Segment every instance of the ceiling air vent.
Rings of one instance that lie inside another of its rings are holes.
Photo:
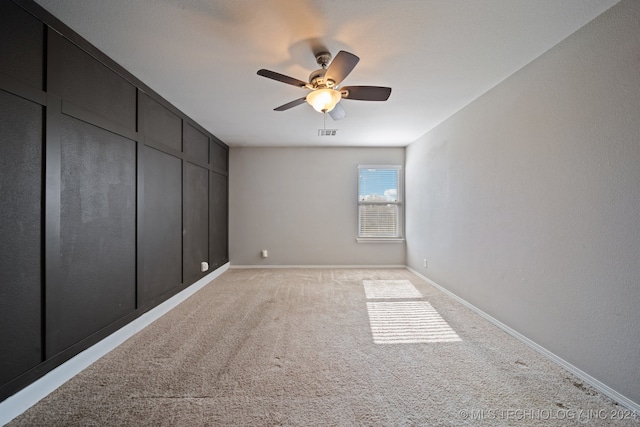
[[[318,136],[336,136],[337,132],[338,129],[319,129],[318,132]]]

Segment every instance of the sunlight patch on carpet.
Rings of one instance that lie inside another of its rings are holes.
[[[427,301],[393,301],[391,302],[367,302],[367,307],[374,344],[423,343],[450,342],[462,341],[456,333]]]
[[[423,298],[422,294],[417,290],[409,280],[363,280],[366,297],[368,299],[382,299],[413,298]]]
[[[458,335],[429,303],[425,301],[422,295],[409,280],[362,280],[366,296],[370,300],[383,299],[396,301],[373,301],[367,302],[367,307],[374,344],[382,344],[423,343],[451,342],[462,341]]]

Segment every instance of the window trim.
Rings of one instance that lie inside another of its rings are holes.
[[[356,196],[356,206],[357,224],[356,241],[359,243],[400,243],[405,241],[404,232],[404,182],[403,165],[398,164],[390,165],[365,165],[357,165],[356,184],[357,193]],[[360,171],[364,169],[392,169],[398,171],[398,190],[397,201],[393,202],[383,202],[379,201],[375,202],[360,201]],[[379,205],[382,204],[395,204],[398,208],[398,235],[389,237],[381,236],[361,236],[360,233],[361,218],[360,213],[360,206],[365,205]]]

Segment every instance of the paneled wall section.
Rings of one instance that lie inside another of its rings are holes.
[[[212,270],[228,262],[228,147],[30,0],[0,1],[0,207],[0,402],[47,372],[203,277],[201,262],[206,261]]]

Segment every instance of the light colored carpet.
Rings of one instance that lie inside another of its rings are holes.
[[[406,270],[314,269],[231,269],[160,319],[111,352],[10,423],[15,426],[361,426],[538,425],[640,425],[640,420],[614,420],[612,416],[623,409],[578,379]],[[435,325],[422,318],[404,322],[396,316],[388,322],[395,325],[382,333],[401,336],[403,326],[411,329],[409,341],[441,326],[448,335],[459,340],[375,344],[371,328],[381,328],[380,315],[369,311],[372,303],[410,302],[424,305],[426,316],[433,316]],[[382,280],[400,286],[388,293]],[[373,293],[367,298],[365,280]]]

